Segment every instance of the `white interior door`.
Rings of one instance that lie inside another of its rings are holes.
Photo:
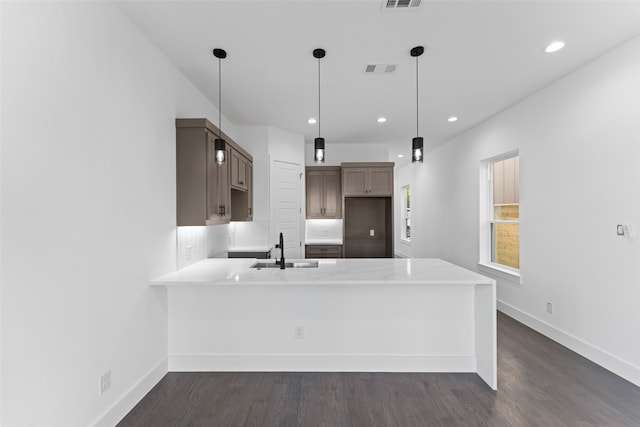
[[[280,231],[284,236],[285,259],[297,259],[304,258],[301,253],[301,182],[302,166],[298,164],[273,160],[271,167],[271,190],[272,234],[274,243],[278,242]],[[280,258],[280,249],[272,251],[272,257]]]

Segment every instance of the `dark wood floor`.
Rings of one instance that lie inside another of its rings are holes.
[[[117,426],[126,426],[357,426],[544,426],[640,426],[640,388],[626,381],[506,316],[498,313],[498,392],[493,392],[476,374],[354,373],[169,373]]]

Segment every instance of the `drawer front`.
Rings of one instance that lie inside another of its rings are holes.
[[[305,258],[342,258],[342,245],[306,245],[306,251]]]

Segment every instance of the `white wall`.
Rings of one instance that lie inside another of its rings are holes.
[[[396,240],[396,247],[411,256],[438,256],[473,270],[478,263],[479,203],[479,168],[481,160],[516,149],[520,152],[521,248],[522,284],[498,278],[498,297],[501,309],[635,383],[640,385],[640,342],[636,333],[640,328],[640,279],[638,233],[633,240],[616,236],[616,224],[629,223],[640,232],[640,139],[640,122],[637,117],[640,105],[640,39],[634,39],[426,155],[424,164],[406,166],[397,173],[396,188],[410,183],[412,198],[412,240],[408,247]],[[545,313],[546,301],[553,302],[554,314]]]
[[[238,134],[238,143],[253,156],[253,163],[254,221],[269,221],[271,217],[270,196],[271,191],[270,184],[270,164],[273,160],[304,165],[304,139],[302,135],[295,134],[272,126],[239,126],[236,130]]]
[[[1,227],[2,341],[2,424],[8,426],[62,426],[113,425],[167,370],[167,305],[165,290],[149,288],[149,279],[176,269],[175,184],[175,117],[217,117],[217,111],[131,23],[111,2],[2,2],[2,90]],[[98,377],[110,369],[112,386],[104,395],[98,395]]]
[[[234,244],[240,246],[255,244],[260,241],[264,244],[274,244],[278,238],[276,230],[274,213],[276,208],[276,199],[270,196],[278,189],[272,187],[271,172],[271,166],[273,161],[287,162],[301,165],[302,173],[304,169],[304,137],[272,126],[237,126],[238,143],[253,156],[253,184],[254,224],[238,224],[235,235]],[[301,184],[300,202],[304,211],[304,179]],[[254,234],[251,239],[243,238],[247,230]],[[267,233],[264,237],[261,233]],[[275,251],[271,254],[275,257]]]
[[[271,160],[274,160],[299,164],[303,166],[305,160],[304,155],[304,138],[302,135],[296,134],[271,126],[268,127],[269,143],[269,155]]]

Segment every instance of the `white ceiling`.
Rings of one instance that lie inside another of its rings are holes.
[[[317,136],[317,125],[309,125],[306,119],[317,116],[317,62],[311,51],[319,47],[326,49],[327,55],[322,61],[322,134],[329,150],[331,142],[388,143],[399,153],[409,154],[412,137],[416,136],[415,85],[415,59],[409,56],[409,49],[422,44],[426,50],[420,59],[420,133],[428,150],[439,145],[640,33],[640,1],[529,1],[513,0],[491,1],[424,1],[417,11],[383,12],[381,0],[340,1],[332,0],[246,1],[145,1],[117,1],[121,9],[214,104],[218,104],[218,63],[211,53],[214,47],[224,48],[229,56],[222,62],[223,112],[234,124],[272,125],[304,136],[308,142]],[[365,75],[364,66],[371,63],[397,64],[396,73],[388,75]],[[542,48],[557,38],[566,41],[566,48],[556,54],[542,54]],[[446,121],[451,114],[460,117],[454,124]],[[380,115],[389,120],[382,125],[375,122]]]

